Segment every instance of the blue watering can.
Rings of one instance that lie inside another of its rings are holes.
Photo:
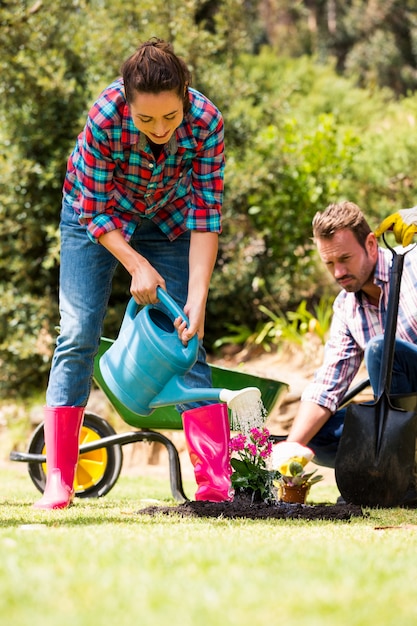
[[[215,388],[188,388],[181,378],[196,363],[199,346],[197,334],[184,346],[172,322],[179,316],[188,324],[188,319],[178,305],[162,288],[157,287],[157,296],[172,316],[167,315],[162,309],[154,305],[147,305],[138,312],[138,306],[133,298],[129,301],[118,337],[113,344],[103,355],[100,360],[100,368],[103,379],[107,386],[120,402],[133,412],[142,416],[150,415],[155,408],[181,403],[209,400],[225,402],[233,409],[233,403],[241,402],[248,394],[248,400],[260,399],[261,394],[258,388],[250,387],[237,391]]]

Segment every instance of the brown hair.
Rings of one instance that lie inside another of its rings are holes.
[[[314,239],[330,239],[339,231],[345,229],[351,230],[359,244],[366,249],[365,246],[368,235],[372,232],[370,227],[364,215],[360,209],[354,202],[344,201],[343,202],[330,204],[323,212],[317,212],[312,221]]]
[[[188,112],[190,108],[190,103],[188,91],[188,86],[191,81],[191,74],[184,61],[175,55],[172,45],[158,38],[154,38],[144,43],[123,63],[121,70],[127,102],[130,103],[134,100],[136,92],[158,94],[164,91],[175,91],[179,97],[183,99],[184,113]]]

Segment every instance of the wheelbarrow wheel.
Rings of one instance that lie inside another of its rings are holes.
[[[91,498],[104,496],[113,488],[120,474],[123,460],[122,448],[117,443],[113,445],[88,452],[80,454],[74,482],[75,496],[81,498]],[[95,414],[86,411],[80,434],[80,445],[89,443],[109,436],[113,436],[117,433],[107,421]],[[46,463],[32,462],[28,464],[29,476],[38,490],[43,493],[46,483]],[[28,450],[30,454],[45,454],[44,424],[42,422],[34,432]]]

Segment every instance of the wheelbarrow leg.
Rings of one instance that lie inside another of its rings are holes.
[[[168,454],[171,492],[176,501],[180,503],[188,501],[183,489],[181,469],[179,455],[177,449],[170,439],[158,431],[139,429],[141,430],[131,432],[118,434],[113,437],[106,437],[107,444],[117,443],[122,446],[130,443],[142,441],[151,441],[160,443],[166,447]],[[100,447],[100,442],[94,442],[83,446],[82,450],[90,450]]]
[[[140,438],[149,441],[155,441],[160,443],[166,447],[168,453],[171,491],[174,498],[177,502],[182,503],[188,501],[188,499],[183,490],[182,478],[180,461],[177,449],[170,439],[158,432],[141,430],[138,434],[140,434]]]
[[[188,501],[188,499],[183,490],[181,470],[179,456],[176,448],[171,441],[167,440],[166,447],[168,452],[169,460],[170,479],[171,491],[173,496],[176,501],[182,503]]]

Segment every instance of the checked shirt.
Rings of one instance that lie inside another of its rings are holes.
[[[154,158],[145,136],[134,126],[124,94],[122,79],[119,78],[106,88],[90,110],[86,124],[69,159],[63,192],[66,200],[80,216],[80,223],[86,224],[89,237],[95,244],[101,235],[120,228],[125,238],[129,240],[141,218],[152,219],[171,241],[187,230],[221,232],[221,209],[223,198],[224,156],[224,133],[223,120],[219,111],[204,95],[193,89],[189,90],[191,107],[169,142],[164,147],[158,159]]]
[[[361,292],[356,293],[340,292],[334,302],[332,322],[329,339],[326,344],[323,364],[316,373],[313,382],[306,387],[302,396],[302,401],[311,401],[334,412],[337,408],[359,369],[366,346],[370,339],[384,332],[388,304],[390,273],[392,262],[392,254],[388,249],[380,248],[373,282],[381,287],[381,295],[378,307],[370,304]],[[401,285],[396,337],[404,341],[417,345],[417,249],[408,252],[405,257]]]

